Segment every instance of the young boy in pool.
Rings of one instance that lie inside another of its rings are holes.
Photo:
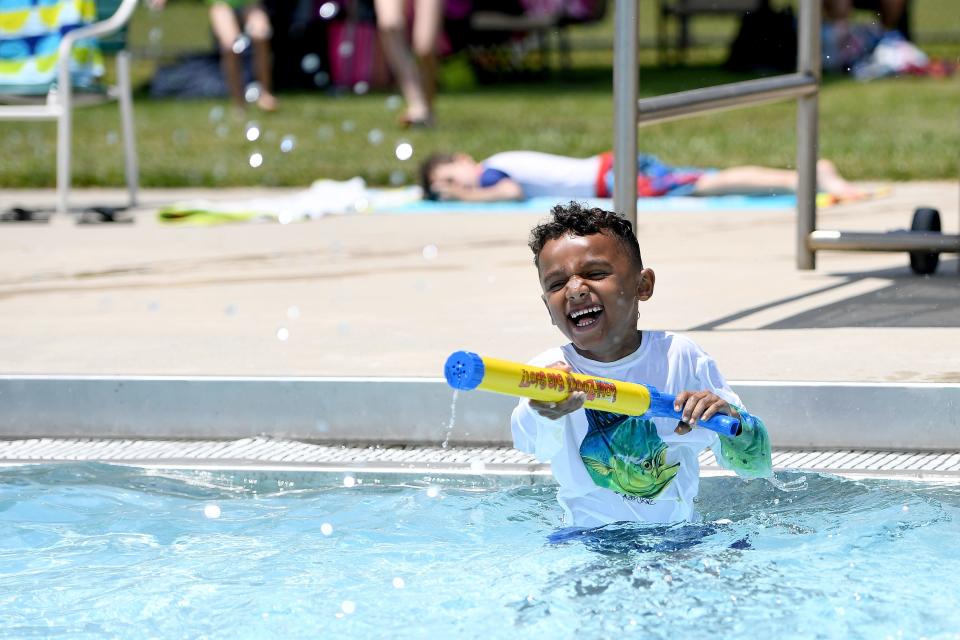
[[[558,496],[567,526],[593,527],[619,521],[668,522],[696,519],[694,500],[698,494],[700,452],[710,447],[722,465],[746,477],[770,476],[772,467],[769,440],[761,419],[747,413],[710,356],[689,339],[670,332],[638,329],[639,305],[654,294],[655,272],[643,266],[640,250],[630,223],[616,214],[571,203],[554,207],[551,219],[532,229],[530,241],[549,318],[571,342],[541,354],[531,361],[533,365],[651,385],[675,397],[682,419],[632,417],[584,408],[585,395],[578,391],[559,403],[522,400],[512,414],[514,447],[551,462],[553,473],[560,486]],[[695,426],[718,412],[740,417],[742,434],[730,438]]]
[[[464,153],[432,155],[422,164],[420,178],[425,198],[435,200],[490,201],[520,200],[538,196],[573,198],[610,197],[613,189],[613,156],[609,152],[585,158],[577,158],[531,151],[506,151],[492,156],[481,162]],[[758,195],[790,193],[796,191],[797,175],[795,171],[755,166],[740,166],[722,170],[671,167],[652,155],[640,154],[637,165],[638,197],[689,195],[703,196],[737,194]],[[862,193],[840,176],[832,162],[822,159],[817,166],[818,189],[840,200],[861,197]]]

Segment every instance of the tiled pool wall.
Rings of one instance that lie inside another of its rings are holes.
[[[318,378],[54,376],[0,376],[0,438],[107,438],[229,440],[262,436],[316,443],[438,445],[447,438],[453,394],[443,380],[416,378]],[[837,449],[936,452],[960,452],[960,383],[879,384],[743,381],[731,383],[750,411],[764,418],[777,449]],[[483,392],[460,392],[456,400],[456,418],[449,442],[457,446],[510,446],[509,416],[516,399]]]

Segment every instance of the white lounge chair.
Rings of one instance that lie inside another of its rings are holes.
[[[138,165],[135,147],[132,94],[130,75],[130,54],[126,47],[125,29],[139,0],[97,0],[97,21],[69,31],[61,39],[57,53],[56,79],[39,95],[33,90],[26,96],[21,87],[0,84],[0,120],[56,120],[58,127],[57,144],[56,213],[67,213],[71,180],[71,153],[72,111],[74,107],[100,103],[114,99],[118,99],[124,143],[125,170],[130,206],[137,205]],[[120,34],[119,38],[105,42],[106,48],[116,49],[117,86],[108,88],[104,91],[78,93],[75,97],[69,65],[62,62],[71,60],[72,51],[79,39],[102,38],[112,34]]]

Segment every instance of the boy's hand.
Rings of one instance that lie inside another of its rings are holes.
[[[719,412],[736,418],[740,417],[738,412],[719,396],[709,391],[701,391],[697,392],[685,391],[678,394],[675,399],[674,409],[682,413],[682,418],[675,430],[676,433],[682,435],[690,432],[699,420],[707,420]]]
[[[545,402],[534,400],[530,400],[530,405],[532,409],[542,416],[551,420],[555,420],[560,418],[582,408],[587,396],[584,392],[574,392],[565,399],[558,402]],[[558,361],[546,366],[546,368],[561,370],[567,373],[572,373],[572,369],[566,362]]]

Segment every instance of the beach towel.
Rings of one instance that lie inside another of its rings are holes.
[[[0,93],[24,95],[44,95],[56,81],[58,48],[64,35],[79,27],[96,21],[96,6],[94,0],[0,0]],[[85,39],[78,42],[73,48],[69,63],[73,86],[78,89],[96,89],[104,72],[103,60],[95,39]]]

